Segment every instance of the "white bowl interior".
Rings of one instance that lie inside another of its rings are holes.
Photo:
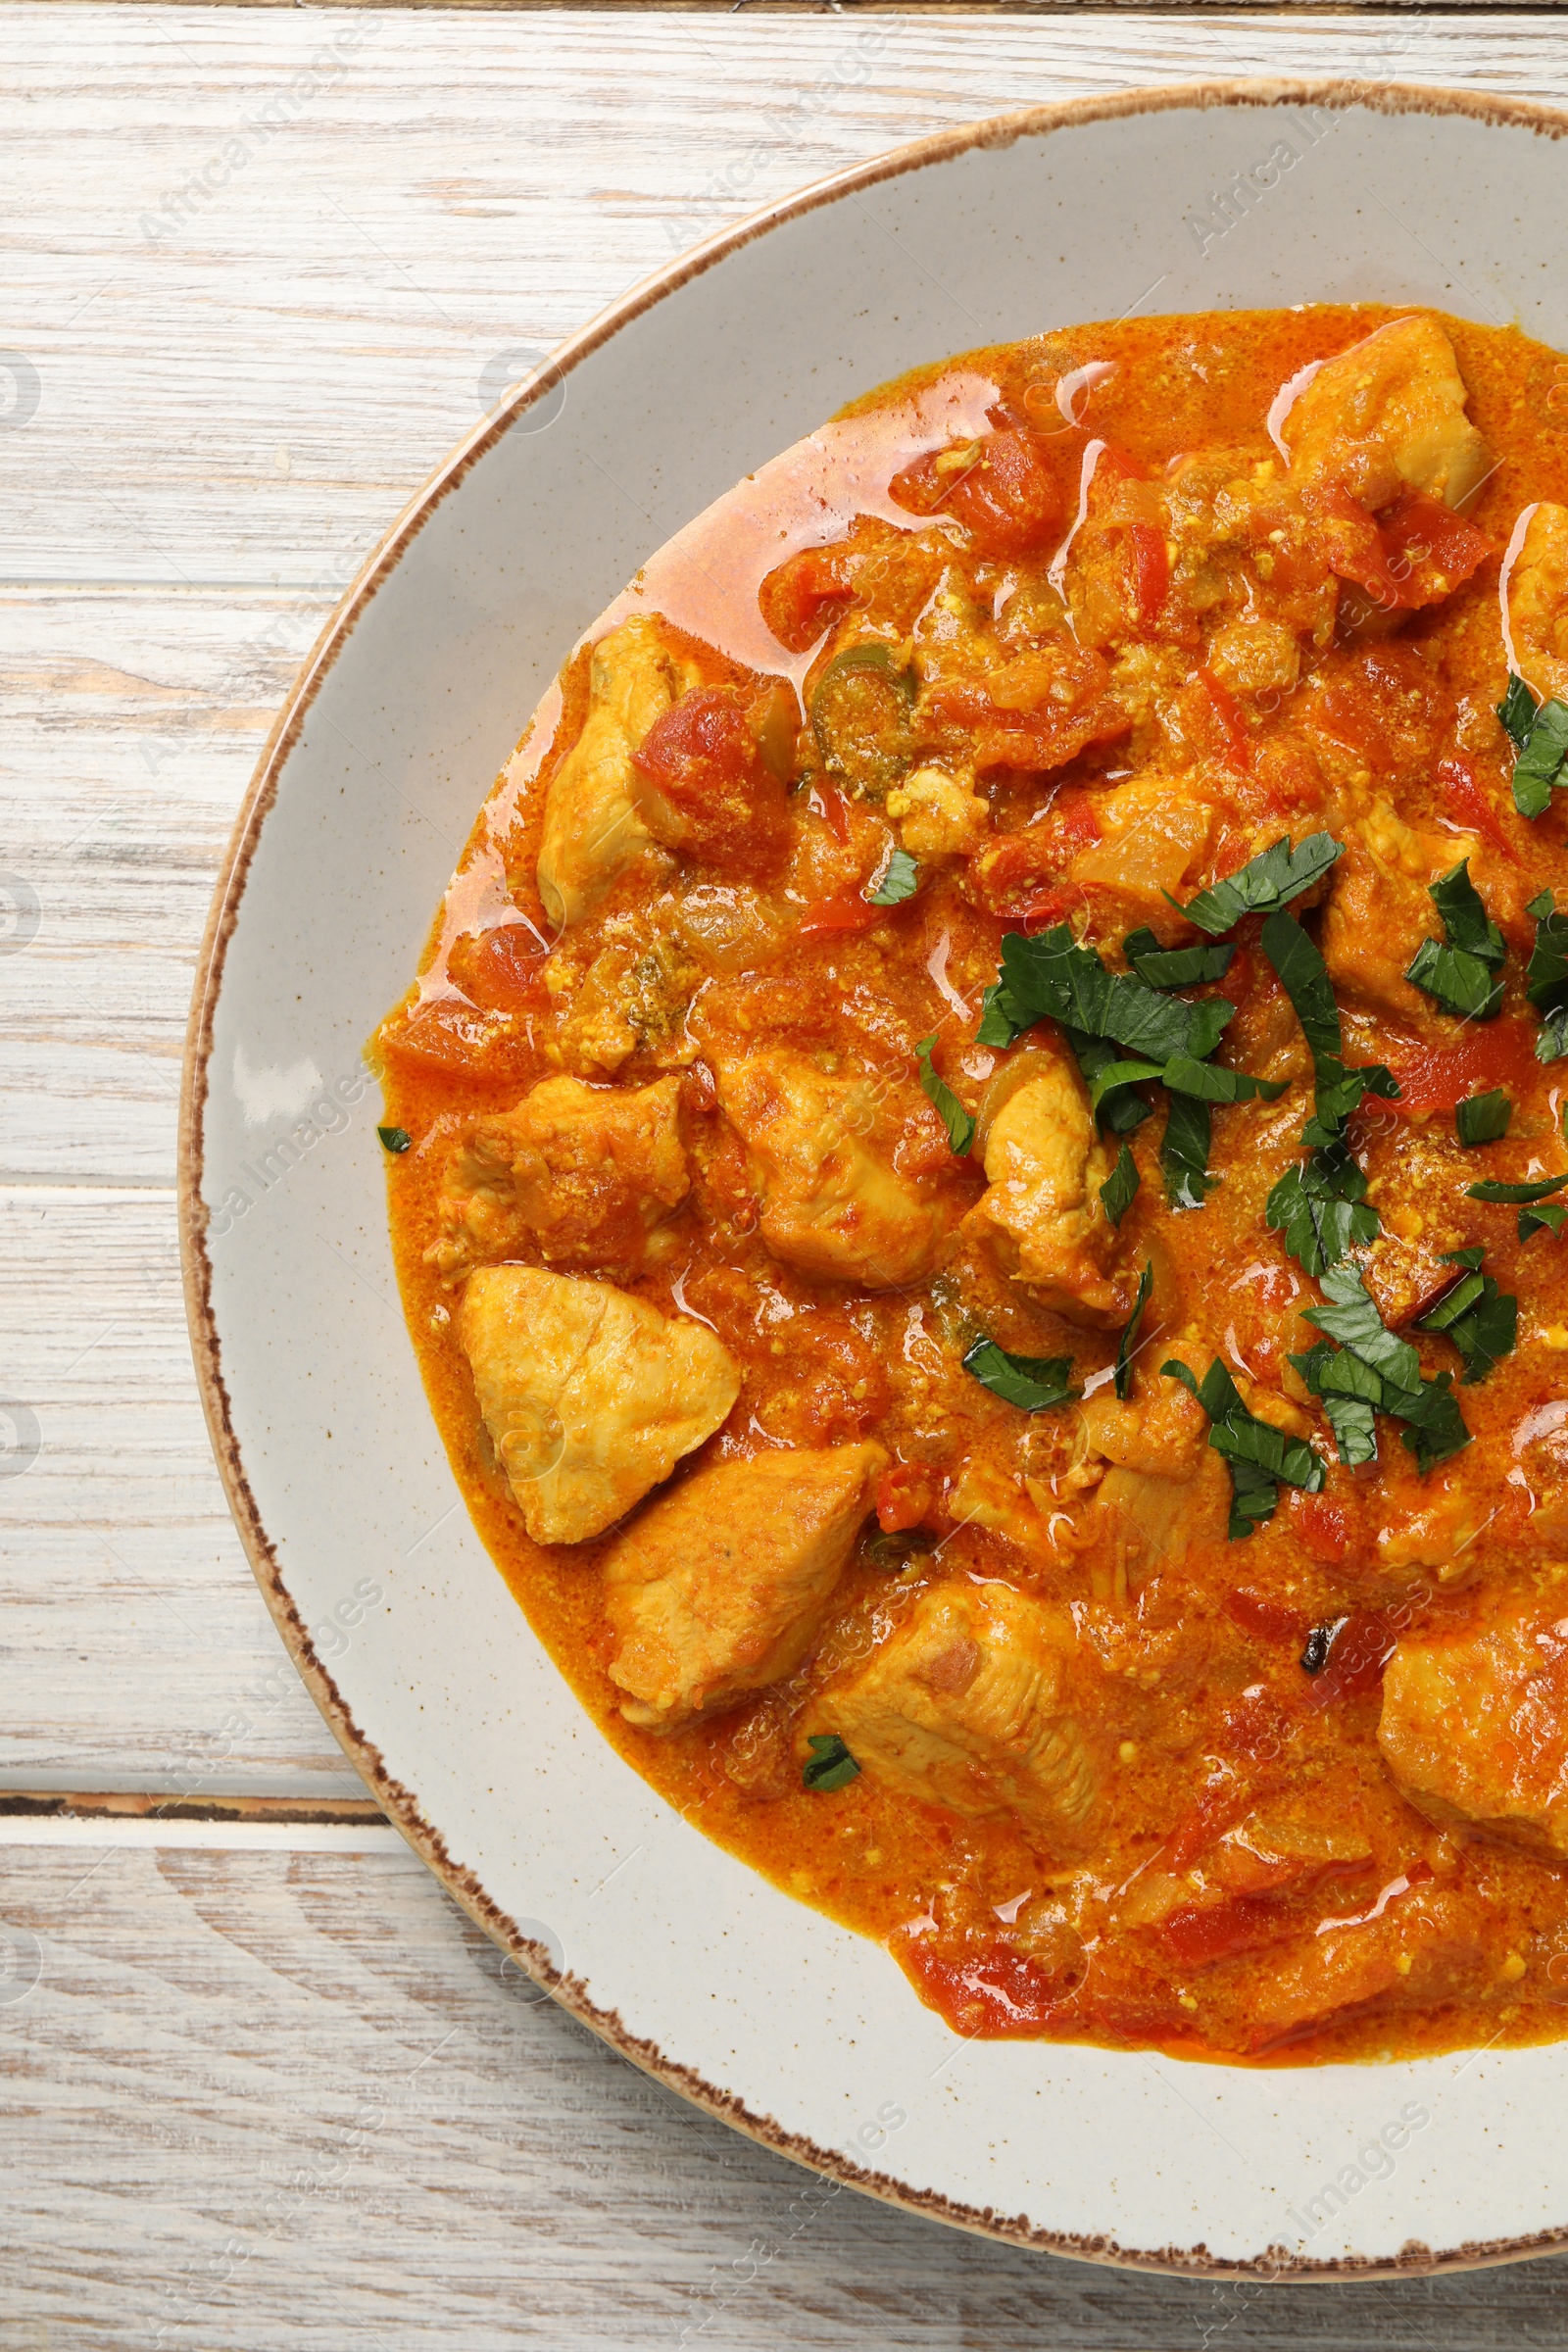
[[[426,1407],[392,1282],[373,1089],[360,1080],[362,1041],[404,987],[473,812],[570,644],[657,546],[730,485],[860,392],[919,362],[1061,323],[1144,312],[1361,299],[1427,303],[1568,343],[1568,283],[1559,268],[1566,168],[1555,139],[1447,112],[1186,104],[1077,122],[923,163],[788,217],[634,315],[569,368],[564,394],[521,416],[448,490],[357,615],[292,744],[255,846],[221,973],[200,1139],[216,1332],[236,1452],[288,1592],[354,1723],[491,1901],[550,1945],[624,2034],[793,2138],[941,2209],[1001,2217],[1064,2248],[1203,2260],[1392,2261],[1410,2240],[1447,2252],[1564,2229],[1568,2051],[1557,2048],[1375,2068],[1248,2072],[1053,2045],[962,2043],[916,2002],[891,1958],[772,1889],[680,1820],[604,1743],[545,1657],[467,1522]],[[1212,199],[1273,155],[1273,181],[1232,201],[1230,226]]]

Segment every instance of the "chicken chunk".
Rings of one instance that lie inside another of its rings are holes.
[[[1398,1642],[1385,1669],[1379,1741],[1388,1768],[1406,1798],[1440,1826],[1469,1831],[1526,1848],[1546,1861],[1568,1860],[1568,1593],[1567,1590],[1506,1608],[1463,1632],[1407,1638]]]
[[[1002,1586],[945,1585],[931,1589],[855,1677],[822,1692],[809,1730],[839,1734],[862,1769],[901,1794],[922,1798],[971,1819],[1012,1813],[1061,1854],[1082,1852],[1102,1781],[1099,1741],[1086,1723],[1095,1670],[1081,1649],[1066,1609],[1036,1602]]]
[[[609,1284],[578,1280],[524,1266],[478,1267],[468,1278],[458,1318],[459,1339],[472,1369],[481,1413],[531,1538],[541,1544],[579,1543],[604,1532],[720,1426],[740,1395],[740,1370],[717,1338],[697,1323],[671,1319]]]
[[[1429,893],[1431,884],[1478,849],[1474,839],[1420,831],[1404,822],[1387,804],[1376,807],[1348,829],[1347,853],[1337,869],[1321,926],[1321,950],[1337,994],[1408,1025],[1423,1026],[1433,1010],[1429,1000],[1404,977],[1424,938],[1442,938],[1442,923]]]
[[[1090,1524],[1095,1538],[1091,1550],[1096,1596],[1121,1603],[1160,1563],[1178,1560],[1196,1545],[1225,1539],[1230,1507],[1230,1482],[1223,1459],[1209,1447],[1207,1415],[1184,1386],[1150,1363],[1126,1403],[1101,1393],[1081,1407],[1090,1448],[1110,1464],[1096,1493]],[[1179,1342],[1150,1351],[1158,1361],[1183,1360],[1200,1381],[1214,1357],[1211,1348]]]
[[[991,1241],[1015,1280],[1043,1304],[1078,1324],[1107,1328],[1125,1320],[1130,1308],[1130,1294],[1105,1271],[1116,1238],[1100,1199],[1100,1189],[1111,1173],[1113,1154],[1099,1136],[1082,1081],[1061,1056],[1042,1051],[1029,1056],[1024,1077],[991,1120],[985,1136],[983,1163],[989,1189],[964,1220],[966,1230]]]
[[[1189,881],[1210,853],[1215,829],[1215,808],[1195,787],[1195,777],[1158,774],[1121,785],[1096,798],[1095,813],[1102,828],[1102,837],[1077,855],[1067,870],[1068,879],[1117,903],[1117,910],[1130,927],[1153,918],[1168,922],[1171,898],[1187,894]]]
[[[653,1505],[612,1547],[604,1567],[606,1609],[616,1645],[608,1672],[626,1696],[619,1703],[626,1721],[659,1732],[672,1732],[786,1676],[799,1664],[820,1626],[870,1502],[873,1483],[889,1458],[876,1444],[855,1444],[819,1451],[784,1451],[706,1466]]]
[[[902,847],[917,858],[926,859],[970,854],[990,832],[990,806],[963,781],[934,766],[923,766],[888,793],[885,805],[887,816],[899,824]]]
[[[852,1282],[870,1288],[893,1288],[918,1280],[930,1271],[941,1235],[941,1213],[896,1171],[891,1158],[899,1128],[886,1083],[860,1072],[829,1075],[803,1050],[777,1045],[758,1050],[741,1061],[715,1056],[719,1106],[747,1148],[750,1179],[761,1197],[760,1234],[774,1256],[819,1278]]]
[[[553,922],[567,928],[593,909],[612,883],[637,858],[655,847],[640,813],[631,757],[688,681],[667,650],[653,618],[634,614],[594,647],[591,658],[588,712],[581,734],[549,782],[537,873],[541,899]]]
[[[1568,508],[1544,502],[1536,508],[1508,579],[1508,613],[1517,668],[1540,697],[1568,700]]]
[[[658,1230],[687,1197],[690,1176],[678,1127],[679,1080],[672,1077],[624,1093],[592,1088],[571,1077],[555,1077],[542,1082],[519,1104],[477,1127],[449,1161],[438,1205],[441,1231],[424,1255],[455,1286],[478,1263],[506,1258],[532,1245],[550,1266],[633,1275],[651,1253]]]
[[[1466,416],[1467,393],[1448,335],[1431,315],[1416,314],[1390,322],[1321,367],[1290,411],[1283,428],[1294,476],[1329,476],[1342,480],[1364,505],[1374,510],[1391,503],[1404,486],[1420,490],[1457,509],[1481,481],[1489,463],[1485,441]]]

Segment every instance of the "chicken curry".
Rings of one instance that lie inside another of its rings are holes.
[[[410,995],[376,1035],[398,1275],[433,1408],[474,1521],[533,1625],[607,1737],[683,1815],[797,1896],[878,1940],[958,2034],[1069,2038],[1251,2063],[1395,2055],[1568,2031],[1568,893],[1560,792],[1568,796],[1568,364],[1521,336],[1427,313],[1315,306],[1076,327],[930,368],[870,396],[742,485],[664,548],[573,653],[478,817]]]

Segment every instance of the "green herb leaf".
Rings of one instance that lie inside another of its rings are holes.
[[[808,1743],[812,1752],[803,1766],[802,1781],[806,1789],[818,1793],[832,1793],[843,1788],[858,1776],[861,1769],[840,1735],[808,1735]]]
[[[936,1042],[936,1032],[915,1044],[915,1050],[920,1065],[920,1081],[922,1089],[942,1119],[953,1151],[958,1156],[968,1155],[973,1143],[976,1129],[975,1119],[963,1107],[957,1097],[934,1069],[931,1058]]]
[[[1195,946],[1172,951],[1162,949],[1152,931],[1145,927],[1127,936],[1123,943],[1123,952],[1136,976],[1153,989],[1167,990],[1214,982],[1224,977],[1236,953],[1235,943]]]
[[[1544,1199],[1568,1184],[1568,1172],[1532,1182],[1511,1183],[1489,1181],[1467,1187],[1467,1197],[1484,1202],[1531,1203]]]
[[[1399,1088],[1384,1064],[1346,1066],[1341,1019],[1322,956],[1293,915],[1281,911],[1266,918],[1262,932],[1262,948],[1291,999],[1314,1060],[1314,1111],[1300,1139],[1314,1153],[1304,1166],[1289,1169],[1270,1191],[1265,1214],[1270,1227],[1283,1233],[1287,1250],[1313,1277],[1340,1259],[1352,1245],[1375,1240],[1380,1228],[1376,1212],[1363,1201],[1367,1184],[1343,1141],[1343,1126],[1368,1094],[1397,1100]]]
[[[1353,1247],[1375,1241],[1380,1229],[1376,1213],[1363,1200],[1367,1181],[1342,1144],[1318,1152],[1304,1164],[1290,1167],[1271,1189],[1264,1208],[1268,1228],[1281,1232],[1285,1249],[1310,1277],[1319,1278]]]
[[[1455,1107],[1455,1123],[1458,1142],[1467,1149],[1501,1140],[1507,1133],[1513,1105],[1507,1092],[1497,1089],[1461,1101]]]
[[[1479,957],[1429,938],[1424,940],[1403,976],[1437,1001],[1447,1011],[1460,1018],[1486,1022],[1495,1016],[1502,1003],[1502,983]]]
[[[1368,1418],[1375,1409],[1406,1423],[1401,1442],[1416,1457],[1420,1474],[1472,1441],[1451,1391],[1451,1374],[1445,1373],[1430,1381],[1421,1376],[1417,1351],[1387,1329],[1358,1273],[1341,1266],[1322,1278],[1331,1304],[1308,1311],[1307,1319],[1343,1343],[1338,1353],[1316,1347],[1306,1354],[1290,1358],[1311,1391],[1323,1402],[1345,1461],[1368,1461],[1376,1458],[1375,1433]],[[1483,1339],[1500,1337],[1499,1321],[1489,1320]],[[1468,1283],[1474,1270],[1467,1267],[1463,1279]]]
[[[1568,1209],[1552,1203],[1545,1203],[1538,1207],[1521,1209],[1517,1223],[1517,1238],[1522,1243],[1538,1230],[1548,1230],[1554,1237],[1559,1237],[1568,1221]]]
[[[1526,997],[1543,1016],[1543,1029],[1536,1042],[1537,1058],[1548,1062],[1568,1055],[1568,916],[1556,910],[1552,890],[1546,889],[1530,902],[1526,910],[1536,919],[1536,933],[1525,975]]]
[[[1081,1391],[1069,1385],[1072,1363],[1071,1357],[1041,1358],[1009,1353],[989,1338],[983,1338],[973,1344],[962,1357],[963,1368],[999,1398],[1030,1413],[1060,1405],[1077,1397]]]
[[[1519,748],[1511,779],[1515,807],[1526,818],[1538,819],[1549,806],[1553,787],[1560,783],[1564,760],[1568,753],[1568,706],[1553,698],[1535,710],[1523,733],[1524,700],[1530,691],[1521,679],[1510,676],[1508,695],[1497,713]]]
[[[1021,933],[1005,934],[1002,944],[1002,979],[1011,1007],[1028,1008],[1033,1018],[1050,1017],[1070,1028],[1112,1041],[1134,1057],[1163,1062],[1178,1053],[1204,1059],[1236,1008],[1221,999],[1192,1004],[1150,988],[1131,976],[1110,974],[1094,952],[1077,944],[1066,925],[1057,925],[1032,939]]]
[[[1152,1261],[1147,1263],[1140,1277],[1132,1313],[1119,1338],[1114,1372],[1114,1394],[1118,1400],[1126,1401],[1130,1396],[1133,1359],[1137,1348],[1138,1337],[1152,1286]]]
[[[1312,1394],[1321,1401],[1333,1432],[1341,1461],[1352,1467],[1378,1460],[1374,1409],[1382,1400],[1383,1385],[1378,1375],[1348,1350],[1332,1348],[1325,1340],[1304,1354],[1293,1354],[1289,1359]]]
[[[1534,695],[1522,677],[1515,673],[1510,673],[1503,703],[1496,708],[1496,714],[1517,748],[1521,751],[1527,743],[1535,721],[1537,708]]]
[[[1505,947],[1500,931],[1489,916],[1482,899],[1468,875],[1468,860],[1462,860],[1429,887],[1429,895],[1438,908],[1449,946],[1470,955],[1493,970],[1500,969],[1505,957]]]
[[[975,1042],[991,1048],[1009,1049],[1024,1032],[1033,1025],[1038,1016],[1013,1003],[1004,983],[1000,981],[984,990],[982,997],[982,1011]]]
[[[1234,1103],[1258,1098],[1273,1101],[1286,1091],[1285,1082],[1275,1082],[1197,1060],[1188,1055],[1174,1054],[1158,1073],[1169,1090],[1210,1102]]]
[[[1108,1059],[1100,1062],[1090,1078],[1090,1107],[1098,1113],[1106,1097],[1120,1088],[1161,1077],[1166,1065],[1147,1060]]]
[[[1249,1537],[1256,1526],[1272,1517],[1278,1502],[1278,1483],[1283,1480],[1312,1494],[1322,1491],[1324,1467],[1314,1450],[1302,1441],[1295,1440],[1249,1412],[1222,1362],[1216,1357],[1200,1384],[1185,1364],[1173,1358],[1162,1365],[1162,1374],[1179,1380],[1202,1406],[1210,1421],[1209,1446],[1226,1459],[1232,1482],[1232,1503],[1227,1530],[1232,1541]]]
[[[864,1546],[865,1556],[875,1565],[885,1569],[902,1568],[911,1557],[932,1551],[936,1547],[937,1537],[927,1529],[913,1528],[900,1531],[878,1531],[867,1540]]]
[[[402,1154],[411,1149],[412,1139],[407,1131],[397,1126],[378,1126],[376,1131],[380,1141],[387,1152],[396,1154]]]
[[[1451,1394],[1451,1375],[1446,1372],[1423,1384],[1413,1409],[1405,1409],[1400,1416],[1408,1423],[1401,1436],[1402,1445],[1415,1456],[1419,1473],[1424,1477],[1436,1463],[1456,1453],[1472,1443],[1472,1434],[1464,1423],[1457,1401]]]
[[[1477,1270],[1480,1251],[1463,1250],[1448,1254],[1447,1260],[1460,1268],[1459,1278],[1417,1323],[1416,1328],[1447,1337],[1459,1349],[1463,1362],[1463,1385],[1475,1385],[1515,1348],[1517,1338],[1518,1298],[1501,1291],[1495,1279]]]
[[[1123,1142],[1112,1173],[1100,1188],[1100,1198],[1112,1226],[1118,1226],[1140,1188],[1140,1176],[1128,1146]]]
[[[1329,1269],[1320,1279],[1330,1304],[1305,1310],[1305,1319],[1347,1348],[1385,1382],[1405,1391],[1415,1391],[1421,1379],[1417,1349],[1388,1330],[1357,1270],[1342,1266]]]
[[[1176,1094],[1170,1098],[1166,1126],[1160,1149],[1160,1161],[1168,1204],[1175,1210],[1201,1208],[1207,1193],[1219,1183],[1207,1171],[1211,1143],[1211,1114],[1207,1103],[1195,1097]]]
[[[1344,854],[1344,845],[1325,832],[1309,836],[1294,850],[1287,836],[1245,865],[1239,872],[1211,886],[1179,910],[1200,929],[1217,938],[1248,913],[1268,913],[1281,908],[1318,882]]]
[[[919,866],[914,858],[901,848],[892,851],[888,863],[876,888],[867,895],[868,903],[880,906],[891,906],[905,903],[916,893],[919,881]]]
[[[1458,1017],[1485,1021],[1494,1017],[1502,1002],[1501,982],[1494,977],[1505,959],[1504,942],[1468,876],[1468,863],[1465,859],[1439,879],[1428,891],[1444,923],[1446,945],[1424,939],[1404,975]]]
[[[1125,1079],[1101,1084],[1102,1074],[1123,1061],[1113,1042],[1066,1026],[1063,1031],[1091,1093],[1091,1101],[1102,1131],[1120,1135],[1129,1134],[1152,1114],[1152,1105]],[[1152,1073],[1163,1065],[1145,1065]]]

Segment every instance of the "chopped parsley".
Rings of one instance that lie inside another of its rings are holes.
[[[1140,1176],[1128,1145],[1122,1143],[1112,1174],[1100,1187],[1101,1201],[1112,1226],[1117,1228],[1140,1189]]]
[[[1425,938],[1404,976],[1457,1017],[1485,1021],[1494,1017],[1502,1002],[1502,983],[1497,976],[1506,956],[1502,938],[1468,875],[1468,860],[1463,860],[1430,887],[1429,893],[1444,923],[1445,945]]]
[[[1297,849],[1286,836],[1235,873],[1211,886],[1179,910],[1195,925],[1215,938],[1223,934],[1247,914],[1273,913],[1295,900],[1326,875],[1344,853],[1344,845],[1325,832],[1306,837]]]
[[[406,1130],[397,1126],[378,1126],[376,1131],[380,1141],[387,1152],[394,1154],[401,1154],[411,1150],[412,1138]]]
[[[1513,1107],[1511,1100],[1505,1091],[1497,1089],[1461,1101],[1455,1107],[1455,1124],[1458,1141],[1462,1147],[1471,1148],[1504,1139],[1507,1132]]]
[[[1195,946],[1172,951],[1162,949],[1152,930],[1144,928],[1126,936],[1122,950],[1134,974],[1152,989],[1165,990],[1215,982],[1224,977],[1237,952],[1234,943]]]
[[[1346,1067],[1341,1019],[1322,956],[1294,916],[1282,910],[1266,918],[1261,939],[1263,950],[1293,1004],[1313,1058],[1315,1108],[1300,1137],[1311,1156],[1287,1170],[1270,1191],[1264,1214],[1269,1227],[1282,1233],[1286,1250],[1314,1278],[1344,1257],[1350,1246],[1372,1242],[1380,1230],[1377,1214],[1365,1200],[1367,1181],[1344,1139],[1345,1123],[1368,1094],[1396,1100],[1399,1088],[1382,1063]]]
[[[1220,1181],[1206,1172],[1211,1144],[1211,1113],[1207,1102],[1191,1096],[1176,1094],[1170,1098],[1166,1126],[1160,1149],[1160,1161],[1168,1204],[1175,1210],[1201,1208],[1207,1193]]]
[[[1541,1014],[1543,1026],[1536,1043],[1536,1057],[1546,1063],[1568,1055],[1568,916],[1555,909],[1553,894],[1549,888],[1529,903],[1527,910],[1536,920],[1536,936],[1525,974],[1527,999]]]
[[[1521,816],[1537,819],[1549,808],[1553,788],[1563,784],[1562,771],[1568,753],[1568,707],[1554,698],[1537,708],[1531,689],[1517,673],[1510,673],[1507,692],[1496,713],[1518,750],[1512,776],[1513,801]]]
[[[1469,1248],[1446,1254],[1441,1262],[1454,1266],[1460,1271],[1453,1285],[1417,1323],[1416,1329],[1444,1336],[1454,1344],[1463,1358],[1463,1385],[1475,1385],[1516,1347],[1519,1299],[1502,1292],[1494,1278],[1480,1271],[1485,1251],[1480,1248]]]
[[[1119,1337],[1113,1379],[1114,1393],[1118,1400],[1126,1401],[1130,1396],[1133,1358],[1136,1351],[1140,1330],[1152,1286],[1152,1261],[1147,1263],[1140,1277],[1132,1312]]]
[[[1277,1509],[1279,1485],[1282,1481],[1309,1493],[1321,1492],[1325,1475],[1322,1461],[1306,1442],[1293,1438],[1248,1411],[1225,1365],[1216,1357],[1200,1384],[1179,1358],[1165,1361],[1161,1373],[1182,1382],[1210,1418],[1209,1445],[1225,1458],[1232,1482],[1232,1500],[1227,1533],[1232,1540],[1249,1538],[1256,1526],[1269,1520]]]
[[[1071,1357],[1035,1357],[1009,1353],[988,1337],[982,1337],[970,1347],[961,1359],[963,1368],[1000,1399],[1031,1413],[1061,1405],[1076,1398],[1081,1392],[1070,1385]]]
[[[1311,1393],[1323,1403],[1344,1461],[1352,1466],[1378,1459],[1373,1411],[1403,1421],[1402,1444],[1415,1457],[1420,1474],[1470,1444],[1471,1436],[1451,1393],[1453,1376],[1446,1372],[1431,1380],[1422,1376],[1417,1350],[1387,1328],[1358,1272],[1341,1265],[1327,1270],[1321,1279],[1329,1303],[1306,1311],[1306,1319],[1341,1345],[1334,1350],[1320,1344],[1307,1353],[1289,1357]]]
[[[919,881],[919,867],[914,858],[901,848],[895,848],[875,889],[866,894],[868,903],[879,906],[892,906],[904,903],[915,894]]]
[[[845,1787],[858,1775],[861,1769],[840,1735],[809,1735],[807,1742],[812,1752],[802,1767],[802,1783],[808,1790],[818,1793],[832,1793]]]
[[[958,1156],[967,1155],[972,1148],[976,1130],[976,1120],[963,1107],[957,1097],[934,1069],[931,1057],[936,1042],[936,1033],[917,1042],[914,1049],[920,1065],[920,1086],[943,1121],[952,1150]]]
[[[1488,1203],[1532,1203],[1545,1199],[1568,1183],[1568,1172],[1539,1180],[1514,1183],[1495,1181],[1486,1181],[1467,1187],[1467,1197]]]

